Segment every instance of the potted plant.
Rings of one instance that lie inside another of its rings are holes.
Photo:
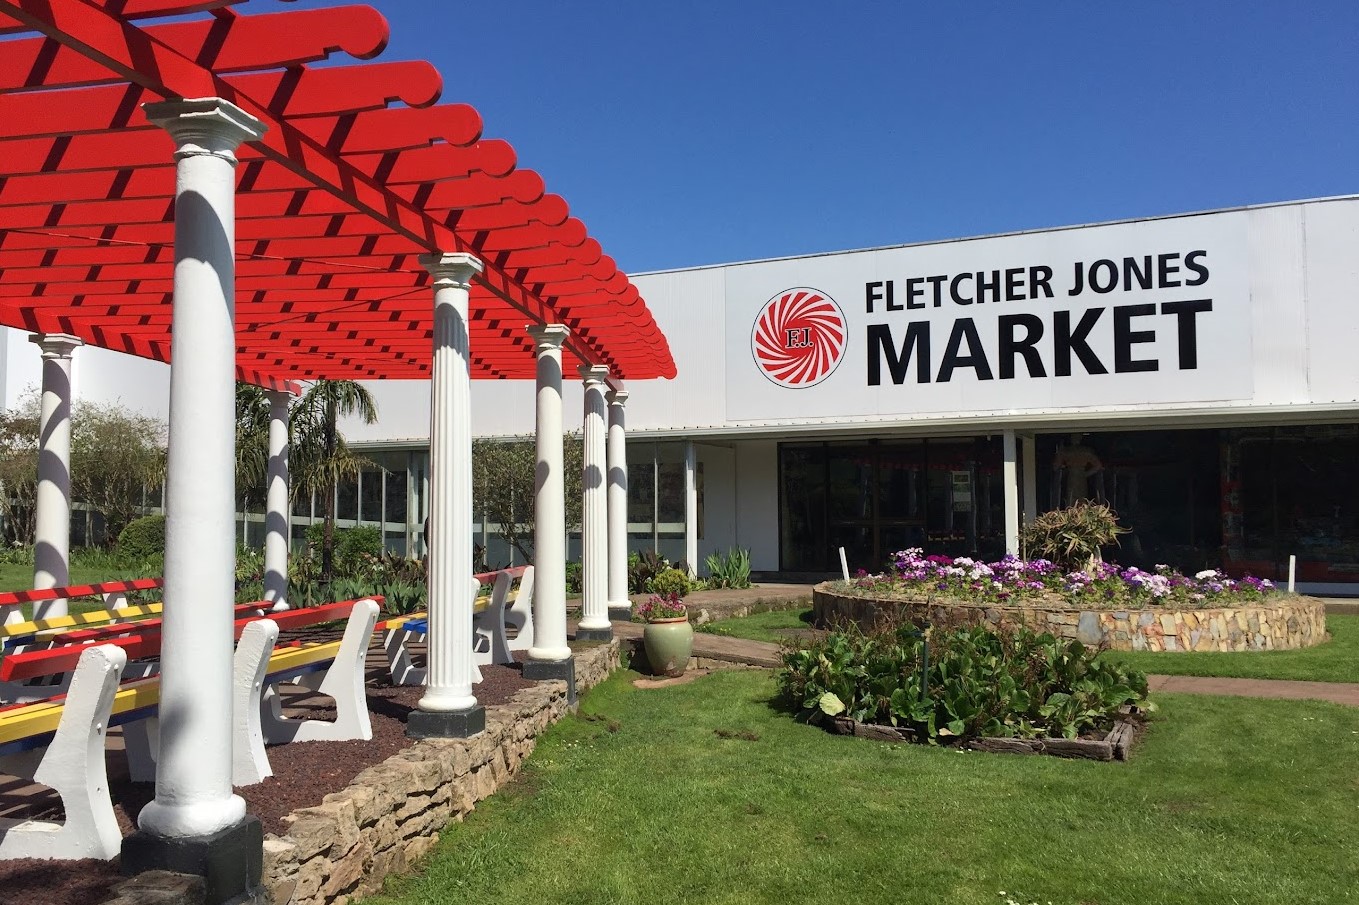
[[[632,621],[645,623],[643,634],[643,644],[652,672],[659,675],[674,676],[682,675],[687,667],[693,644],[693,629],[688,620],[687,609],[680,592],[672,591],[664,594],[653,594],[644,602],[634,603],[632,611]]]

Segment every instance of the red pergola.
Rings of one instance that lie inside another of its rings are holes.
[[[365,61],[381,54],[389,29],[380,13],[365,5],[241,15],[241,0],[0,0],[0,324],[41,333],[68,333],[96,345],[163,361],[169,360],[175,171],[170,137],[147,121],[140,104],[165,98],[221,96],[266,123],[264,139],[239,148],[236,242],[237,370],[249,380],[427,378],[430,372],[432,309],[428,274],[416,259],[425,252],[472,252],[486,264],[471,295],[471,348],[473,377],[532,378],[533,346],[523,327],[531,323],[563,323],[572,329],[563,364],[607,364],[614,379],[672,378],[676,371],[666,340],[636,289],[534,171],[517,168],[515,150],[503,140],[483,139],[479,113],[465,104],[439,104],[441,76],[423,60],[318,65],[340,52]]]

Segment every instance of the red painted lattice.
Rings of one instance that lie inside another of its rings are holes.
[[[465,104],[440,104],[441,75],[423,60],[314,66],[340,53],[365,61],[383,52],[388,36],[387,22],[369,6],[353,6],[244,15],[235,0],[0,0],[0,324],[36,331],[69,333],[98,345],[160,360],[168,360],[172,263],[174,167],[169,136],[147,122],[139,105],[168,97],[222,96],[267,123],[265,138],[238,151],[236,312],[238,367],[256,382],[323,377],[359,379],[428,377],[433,299],[418,255],[433,251],[472,251],[487,265],[471,296],[474,377],[531,378],[535,371],[526,323],[555,321],[572,327],[565,364],[604,363],[619,378],[673,377],[674,365],[664,336],[634,286],[534,171],[518,168],[514,150],[505,141],[483,138],[479,113]]]

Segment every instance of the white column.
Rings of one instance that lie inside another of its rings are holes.
[[[1007,429],[1003,431],[1003,474],[1005,541],[1006,554],[1019,555],[1019,526],[1020,522],[1016,435],[1014,430]]]
[[[72,351],[84,343],[78,337],[62,334],[39,334],[29,338],[40,346],[42,358],[42,389],[40,407],[40,433],[35,512],[35,563],[33,587],[38,589],[68,586],[69,582],[70,519],[71,476],[70,472],[72,391],[71,386]],[[67,615],[68,607],[66,599],[38,602],[34,609],[35,619]],[[13,617],[22,618],[16,608]]]
[[[627,559],[628,489],[626,445],[626,416],[625,407],[629,394],[626,390],[612,390],[607,395],[608,411],[607,446],[608,574],[608,607],[611,619],[628,620],[630,615]]]
[[[536,387],[536,468],[534,518],[534,586],[533,595],[534,643],[528,654],[532,661],[550,662],[565,661],[572,653],[567,641],[565,582],[566,540],[564,496],[562,400],[562,344],[568,334],[568,327],[557,324],[529,327],[528,332],[535,342],[537,358]]]
[[[290,608],[287,599],[290,538],[289,471],[289,416],[291,392],[275,390],[268,393],[270,404],[268,479],[266,497],[265,524],[266,529],[264,559],[264,600],[273,602],[272,611],[283,611]]]
[[[1020,435],[1022,487],[1023,525],[1031,525],[1037,517],[1037,502],[1036,479],[1037,473],[1036,450],[1036,440],[1033,434]]]
[[[260,122],[221,98],[165,101],[144,106],[148,119],[169,131],[176,144],[176,189],[168,459],[165,494],[166,536],[156,796],[139,814],[140,829],[159,837],[208,836],[242,821],[245,801],[232,793],[232,681],[233,669],[235,409],[234,256],[235,148],[264,134]]]
[[[434,279],[434,316],[429,483],[429,521],[433,542],[428,558],[428,668],[426,690],[417,707],[423,712],[439,714],[470,711],[478,707],[472,688],[475,664],[473,660],[472,515],[470,372],[468,318],[470,280],[484,268],[480,260],[468,253],[425,255],[420,260]]]
[[[608,583],[608,520],[605,478],[606,468],[606,383],[608,367],[600,365],[582,365],[579,370],[584,386],[583,447],[582,579],[583,589],[582,617],[577,630],[577,639],[602,640],[613,637],[607,605]]]
[[[685,446],[685,559],[688,564],[691,578],[697,575],[698,543],[697,461],[695,444],[691,441],[686,441]]]

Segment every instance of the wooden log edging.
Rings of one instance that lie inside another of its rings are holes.
[[[835,582],[823,582],[813,589],[813,623],[822,628],[851,621],[866,630],[883,621],[948,624],[978,624],[1009,632],[1021,627],[1111,650],[1173,652],[1285,650],[1314,646],[1326,640],[1324,601],[1303,595],[1279,595],[1240,606],[1182,610],[1149,607],[1140,609],[1087,609],[1046,604],[1040,601],[1006,606],[941,597],[893,599],[845,593],[834,587]]]
[[[436,845],[442,828],[473,810],[476,804],[510,780],[536,745],[537,738],[568,711],[566,682],[546,681],[517,693],[507,704],[487,706],[486,730],[471,739],[424,739],[361,773],[343,790],[327,795],[320,806],[299,809],[285,819],[291,826],[284,836],[267,835],[264,844],[264,885],[274,901],[302,905],[330,905],[377,893],[388,875],[407,872]],[[604,680],[619,664],[619,642],[575,651],[575,685],[580,693]]]
[[[1026,755],[1050,755],[1069,758],[1103,761],[1126,761],[1138,734],[1138,713],[1125,706],[1125,714],[1102,739],[1037,738],[1033,739],[1009,738],[976,738],[960,743],[967,750]],[[913,733],[907,728],[859,722],[848,717],[836,716],[828,720],[829,728],[838,734],[894,743],[916,743]]]

